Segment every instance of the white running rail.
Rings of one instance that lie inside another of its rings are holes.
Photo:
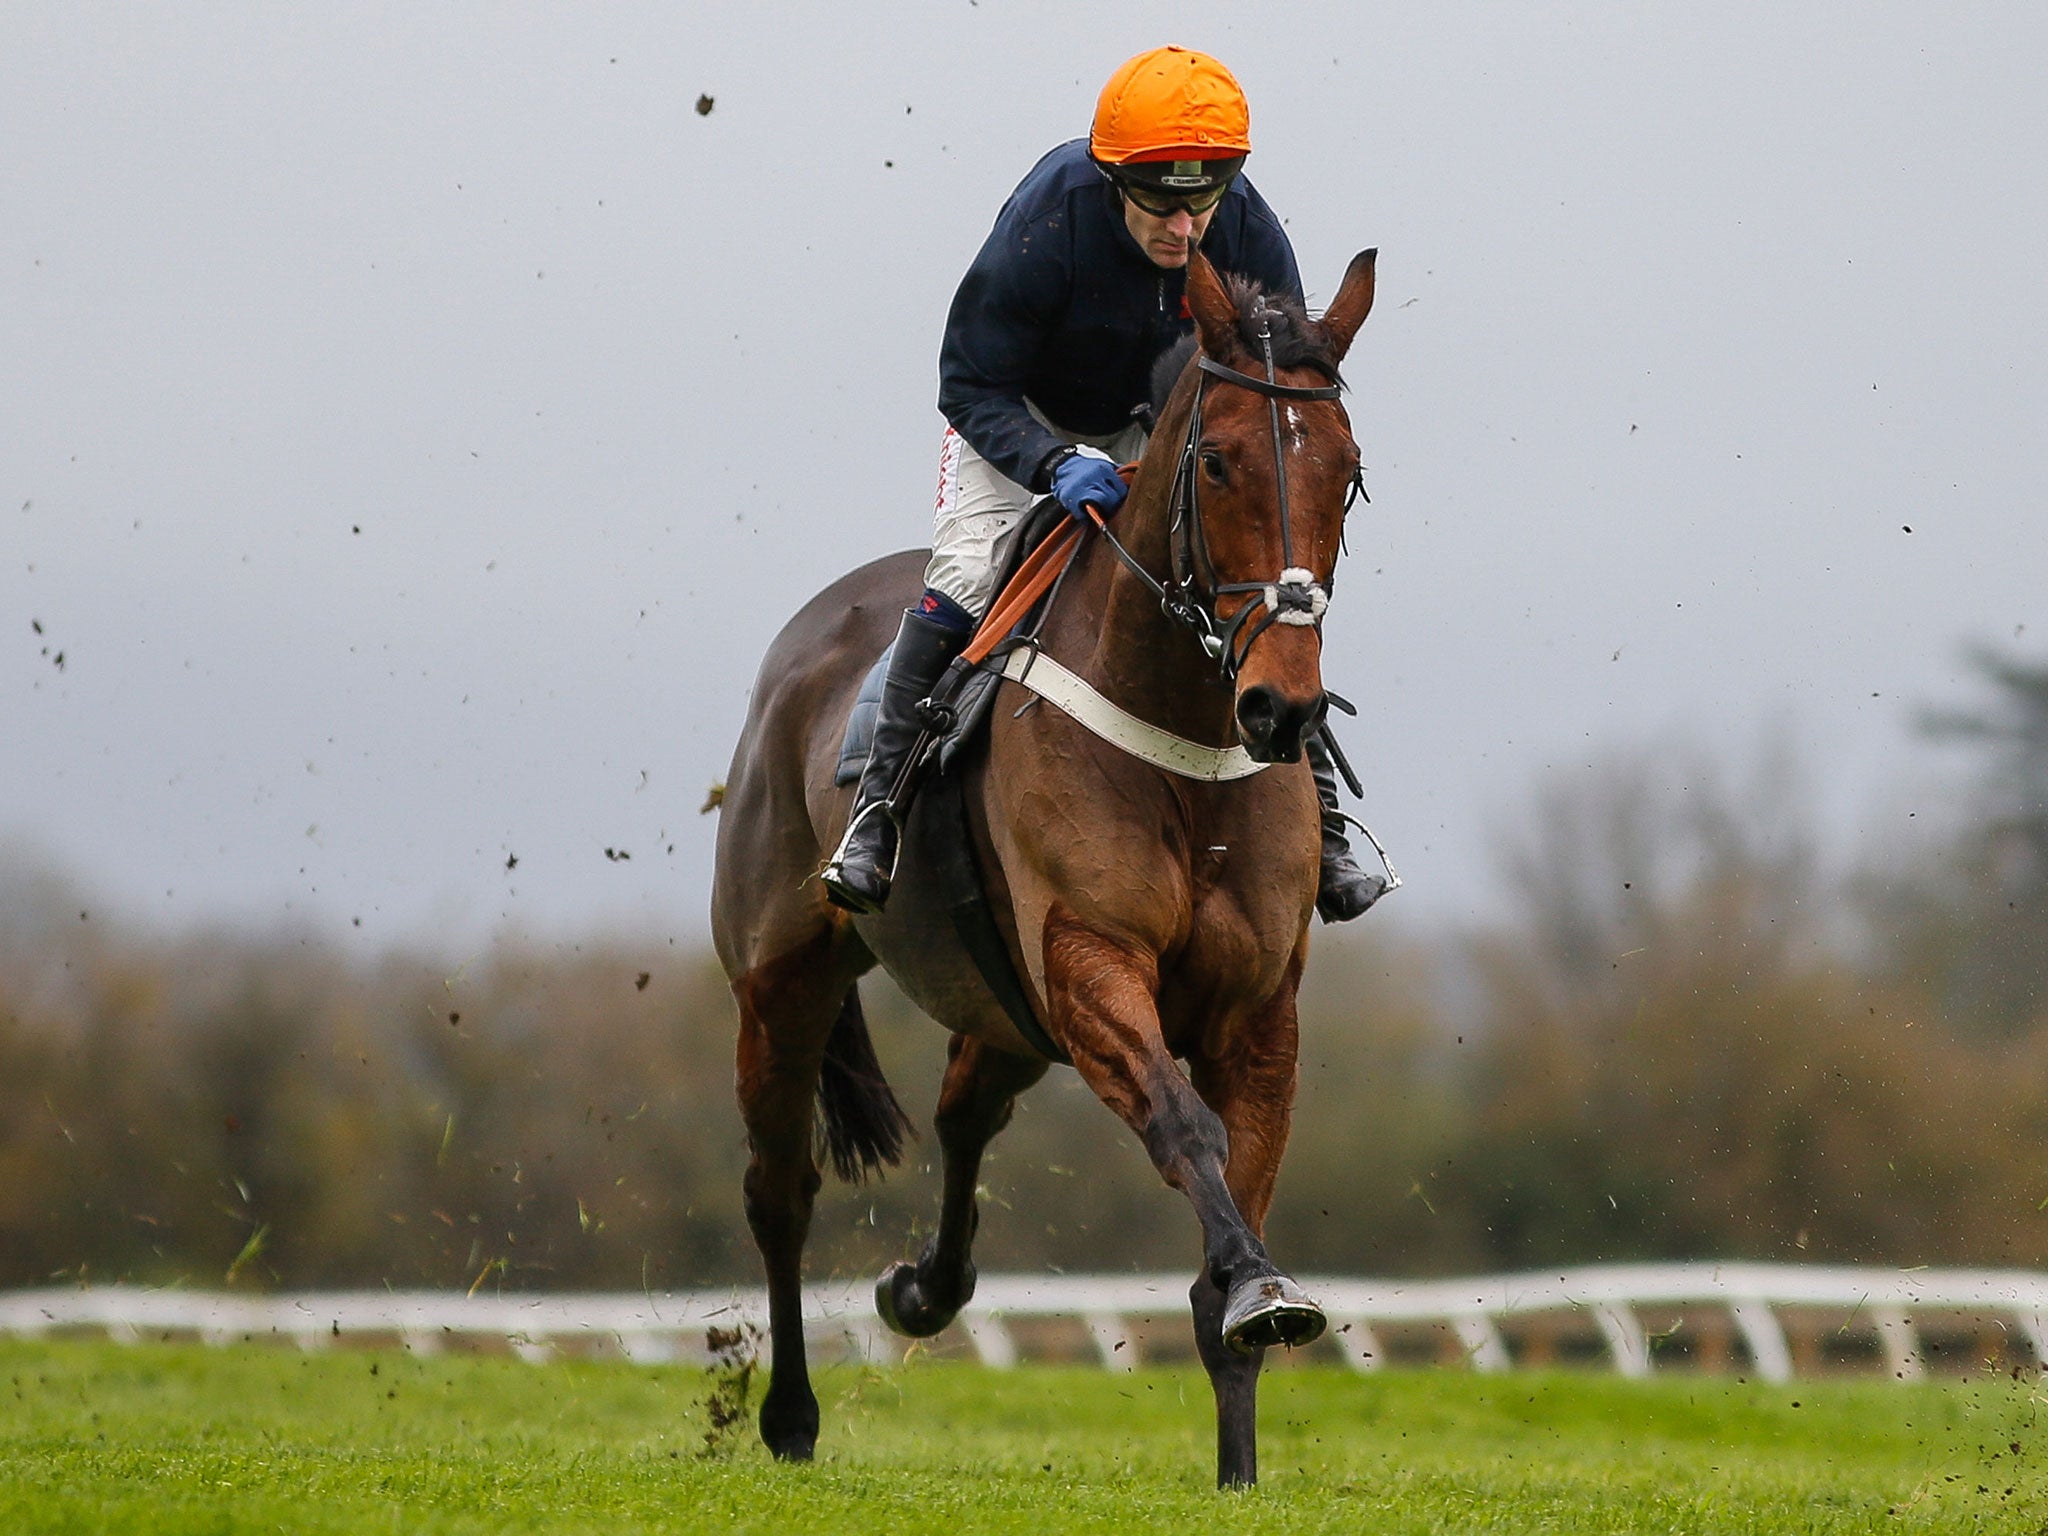
[[[1832,1340],[1858,1342],[1899,1381],[1924,1375],[1924,1339],[1942,1331],[1969,1341],[1995,1336],[2008,1359],[2022,1343],[2036,1365],[2048,1364],[2048,1275],[2023,1272],[1684,1263],[1588,1267],[1469,1279],[1394,1281],[1302,1277],[1330,1318],[1337,1356],[1362,1371],[1389,1364],[1385,1338],[1422,1336],[1422,1358],[1462,1358],[1478,1371],[1502,1371],[1534,1359],[1528,1338],[1575,1332],[1595,1339],[1613,1369],[1631,1377],[1651,1374],[1657,1341],[1718,1336],[1728,1342],[1719,1364],[1780,1382],[1822,1359]],[[338,1341],[385,1342],[430,1354],[457,1340],[503,1342],[528,1361],[544,1361],[557,1351],[617,1353],[637,1362],[711,1361],[707,1330],[765,1325],[765,1295],[757,1290],[549,1296],[372,1291],[245,1296],[119,1286],[0,1292],[0,1335],[94,1332],[120,1339],[195,1337],[210,1343],[280,1337],[312,1350]],[[1010,1367],[1028,1352],[1021,1337],[1063,1322],[1111,1369],[1132,1370],[1143,1361],[1145,1323],[1162,1325],[1157,1337],[1186,1335],[1187,1276],[1011,1276],[984,1276],[958,1327],[969,1349],[988,1366]],[[874,1316],[871,1284],[808,1287],[804,1313],[811,1338],[860,1360],[900,1360],[904,1348]],[[1662,1327],[1653,1337],[1642,1318],[1648,1311]]]

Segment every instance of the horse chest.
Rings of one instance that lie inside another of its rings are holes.
[[[1249,900],[1242,891],[1227,888],[1212,890],[1194,903],[1185,940],[1162,959],[1162,994],[1177,988],[1221,1015],[1264,1003],[1283,979],[1303,928],[1302,902],[1280,893]]]

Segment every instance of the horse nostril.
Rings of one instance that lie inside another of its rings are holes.
[[[1290,763],[1301,758],[1305,732],[1312,727],[1311,712],[1269,686],[1255,685],[1241,694],[1236,707],[1241,736],[1248,752],[1259,761]]]
[[[1256,685],[1241,693],[1236,708],[1241,735],[1249,752],[1259,760],[1292,764],[1302,757],[1306,737],[1318,727],[1327,708],[1326,697],[1319,694],[1310,702],[1289,700],[1267,685]]]
[[[1247,746],[1257,756],[1261,755],[1270,740],[1279,721],[1279,710],[1272,690],[1264,686],[1255,686],[1244,691],[1237,701],[1236,712],[1241,734]]]

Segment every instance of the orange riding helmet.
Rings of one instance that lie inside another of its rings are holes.
[[[1106,166],[1174,160],[1208,160],[1243,157],[1249,153],[1249,108],[1241,86],[1219,61],[1204,53],[1168,45],[1144,52],[1123,63],[1111,76],[1100,95],[1090,137],[1091,156]]]

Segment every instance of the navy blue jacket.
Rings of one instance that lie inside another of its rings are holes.
[[[1027,396],[1047,418],[1073,433],[1095,436],[1120,432],[1150,395],[1150,373],[1161,352],[1193,328],[1184,300],[1185,269],[1163,269],[1153,264],[1129,233],[1118,194],[1088,156],[1086,140],[1076,140],[1048,152],[1013,192],[954,296],[940,353],[939,409],[963,438],[1000,471],[1037,492],[1047,489],[1040,469],[1062,442],[1029,414],[1023,403]],[[1291,244],[1274,213],[1241,175],[1218,204],[1200,248],[1219,269],[1257,281],[1271,292],[1303,297]]]

